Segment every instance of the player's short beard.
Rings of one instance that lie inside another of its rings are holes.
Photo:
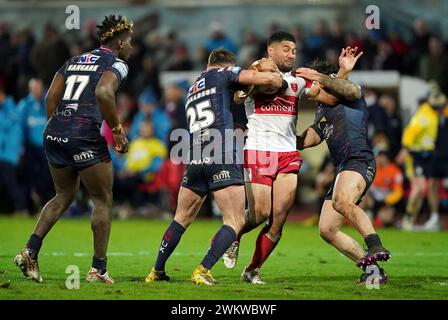
[[[293,65],[290,66],[292,67],[290,67],[285,64],[280,64],[282,65],[278,65],[278,67],[281,72],[286,73],[292,71],[293,67]]]

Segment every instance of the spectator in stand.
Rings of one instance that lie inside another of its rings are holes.
[[[404,195],[403,184],[403,175],[401,171],[391,160],[387,150],[387,146],[378,144],[374,149],[374,152],[376,156],[377,173],[367,194],[363,201],[367,212],[371,218],[375,217],[373,221],[375,228],[386,226],[391,226],[395,222],[395,218],[398,206]]]
[[[32,77],[33,72],[33,68],[31,64],[31,52],[34,45],[35,41],[30,29],[26,28],[18,33],[17,38],[16,58],[17,60],[17,81],[16,92],[18,97],[22,98],[27,95],[28,89],[28,85],[29,81]]]
[[[33,48],[31,55],[32,64],[38,78],[42,80],[45,87],[49,87],[52,81],[54,75],[70,56],[70,52],[68,47],[52,24],[47,24],[44,28],[44,32],[42,40]]]
[[[20,189],[17,177],[17,172],[19,160],[22,151],[23,143],[23,128],[20,124],[20,115],[17,109],[14,101],[11,96],[7,96],[2,83],[0,83],[0,164],[0,188],[7,199],[12,200],[12,209],[15,214],[21,215],[26,214],[26,205],[22,190]]]
[[[244,33],[242,46],[240,47],[237,61],[237,65],[241,66],[243,69],[247,69],[254,61],[258,59],[258,56],[259,40],[256,34],[251,30],[249,30]]]
[[[134,205],[142,205],[145,197],[139,193],[139,184],[149,184],[155,182],[156,175],[161,169],[165,159],[167,158],[167,149],[163,142],[155,137],[151,121],[143,121],[140,126],[138,137],[130,143],[129,150],[121,159],[115,159],[114,163],[117,168],[120,169],[117,175],[118,179],[117,184],[118,192],[122,198],[125,194],[135,201]]]
[[[394,159],[400,150],[401,149],[402,125],[402,121],[400,116],[398,110],[397,104],[395,98],[388,94],[384,94],[380,96],[378,104],[384,111],[385,118],[384,119],[384,125],[381,131],[385,133],[388,138],[389,142],[389,148],[390,156]]]
[[[218,21],[213,21],[209,26],[208,30],[210,30],[210,35],[206,42],[206,46],[205,46],[209,53],[215,49],[219,48],[223,48],[230,51],[235,54],[237,54],[237,48],[233,41],[225,34],[224,26],[222,22]]]
[[[403,58],[407,55],[409,48],[407,44],[402,38],[400,34],[397,30],[393,29],[388,34],[388,41],[395,55],[400,59],[405,59]]]
[[[325,58],[325,50],[329,44],[330,38],[327,24],[325,20],[319,18],[314,24],[312,33],[307,36],[305,40],[304,49],[305,54],[308,59],[315,59],[316,57]],[[340,50],[340,48],[337,49]]]
[[[142,122],[147,121],[151,121],[154,127],[154,136],[160,140],[165,144],[167,144],[169,135],[171,128],[171,124],[170,119],[166,113],[161,109],[157,105],[157,101],[155,96],[151,89],[145,89],[139,98],[139,112],[134,116],[129,134],[131,141],[137,138],[139,134]]]
[[[419,76],[427,81],[432,80],[436,80],[442,91],[446,94],[448,94],[448,54],[441,39],[437,37],[431,37],[428,45],[429,53],[424,56],[420,61],[419,70]]]
[[[382,39],[377,42],[376,54],[373,58],[372,65],[372,70],[401,70],[401,62],[399,58],[395,53],[389,42],[383,39]]]
[[[43,146],[43,132],[47,121],[45,105],[45,97],[46,93],[44,87],[43,81],[39,79],[31,79],[29,85],[30,94],[19,102],[18,107],[21,117],[25,135],[25,164],[28,182],[27,196],[30,201],[33,190],[39,196],[39,200],[42,205],[47,202],[54,196],[54,189],[46,157]]]
[[[378,97],[377,93],[373,90],[369,88],[364,88],[365,95],[365,99],[368,110],[368,133],[369,139],[372,139],[375,133],[382,132],[386,132],[386,120],[387,116],[385,110],[379,106],[378,101]]]
[[[132,86],[133,92],[142,93],[146,88],[150,88],[151,91],[153,91],[157,100],[162,97],[162,91],[159,80],[159,68],[155,60],[152,56],[148,54],[143,59],[141,62],[141,71],[135,77]]]
[[[167,65],[167,70],[174,71],[188,71],[193,69],[193,64],[191,60],[190,59],[187,47],[183,45],[180,45],[175,48],[173,53],[169,60],[168,67]]]
[[[347,32],[344,25],[342,21],[337,21],[333,26],[331,29],[329,39],[329,47],[336,51],[336,52],[340,52],[341,48],[345,48],[346,44],[345,39]],[[360,52],[363,50],[359,51]]]
[[[423,56],[427,54],[428,50],[430,35],[427,24],[424,20],[418,19],[414,21],[413,39],[409,46],[409,52],[404,58],[405,68],[404,70],[406,74],[415,75],[418,73],[419,62]]]

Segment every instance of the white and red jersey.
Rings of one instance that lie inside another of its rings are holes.
[[[289,71],[282,76],[288,83],[288,88],[280,95],[258,94],[254,94],[246,99],[245,104],[246,113],[248,120],[247,128],[248,126],[247,138],[245,146],[245,150],[255,150],[279,152],[287,152],[296,151],[296,129],[297,111],[299,98],[306,85],[305,79],[291,75]]]

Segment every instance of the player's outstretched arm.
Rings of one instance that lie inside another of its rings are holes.
[[[348,80],[348,76],[351,71],[353,70],[358,60],[363,54],[361,51],[358,55],[357,53],[358,47],[352,48],[349,46],[347,47],[342,49],[341,53],[339,57],[339,70],[336,76],[336,78]]]
[[[317,81],[321,84],[332,93],[334,93],[350,101],[355,101],[361,98],[361,94],[362,95],[360,86],[348,80],[333,78],[329,76],[320,73],[315,70],[308,68],[300,68],[296,70],[296,75],[309,80]]]
[[[62,96],[65,85],[64,78],[60,73],[56,73],[53,79],[49,89],[45,100],[46,106],[46,111],[47,121],[53,115]]]
[[[95,92],[96,98],[101,112],[108,125],[112,130],[113,136],[116,144],[115,148],[117,151],[122,153],[127,152],[128,145],[129,143],[124,133],[124,131],[118,119],[115,108],[115,92],[117,91],[119,83],[116,75],[111,71],[105,71],[101,77],[96,87]]]
[[[260,72],[253,70],[241,70],[239,77],[239,83],[246,85],[269,85],[274,89],[278,89],[282,88],[283,84],[283,79],[281,75],[277,73],[271,72]]]
[[[318,133],[311,127],[308,127],[301,135],[297,136],[297,148],[298,150],[302,150],[308,148],[313,147],[321,143],[323,141],[322,140]]]

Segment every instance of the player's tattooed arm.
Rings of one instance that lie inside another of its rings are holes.
[[[323,85],[325,89],[329,91],[329,93],[333,93],[346,99],[350,101],[355,101],[361,98],[362,93],[360,86],[348,80],[334,78],[320,73],[315,70],[308,68],[300,68],[296,70],[296,76],[298,76],[309,80],[316,81]]]
[[[355,101],[361,98],[362,93],[360,86],[348,80],[342,79],[332,78],[322,74],[318,80],[326,88],[350,101]]]
[[[64,77],[60,74],[56,73],[51,84],[49,89],[45,100],[46,108],[46,112],[47,120],[52,117],[62,96],[65,85]]]
[[[322,140],[318,133],[311,127],[309,127],[299,135],[297,137],[297,148],[298,150],[302,150],[308,148],[313,147],[321,143],[323,141]]]

